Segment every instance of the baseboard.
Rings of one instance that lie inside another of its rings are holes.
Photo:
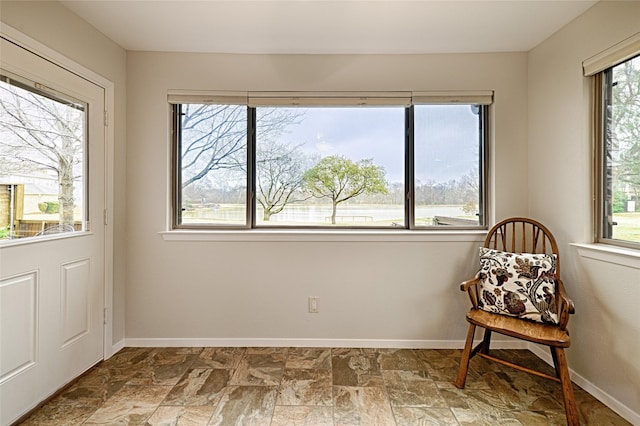
[[[465,341],[459,340],[406,340],[384,339],[302,339],[280,338],[194,338],[190,339],[180,338],[126,338],[124,346],[129,347],[325,347],[348,348],[402,348],[425,349],[462,349]],[[527,343],[511,340],[492,340],[492,348],[499,349],[528,349]]]
[[[104,359],[108,359],[126,346],[126,342],[125,339],[121,339],[121,340],[111,346],[111,348],[107,348],[107,350],[105,350]]]
[[[640,425],[640,414],[635,412],[631,409],[616,399],[570,368],[570,374],[572,381],[604,404],[629,422],[634,425]],[[528,349],[541,359],[553,367],[553,361],[550,352],[544,348],[534,344],[530,344]]]

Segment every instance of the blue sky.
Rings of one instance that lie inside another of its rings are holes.
[[[404,175],[404,107],[357,107],[353,108],[306,108],[300,124],[290,126],[281,138],[285,142],[293,144],[303,143],[302,149],[308,153],[322,156],[341,155],[356,161],[371,157],[375,164],[385,167],[388,182],[403,182]],[[458,178],[468,173],[477,161],[478,121],[468,105],[456,106],[416,106],[415,122],[416,134],[416,178],[423,182],[430,180],[442,182]]]

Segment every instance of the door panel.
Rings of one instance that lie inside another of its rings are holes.
[[[105,191],[104,89],[2,38],[0,67],[3,74],[54,99],[73,99],[82,104],[84,115],[82,182],[83,188],[77,202],[76,211],[82,211],[79,229],[70,232],[49,234],[42,231],[38,237],[18,238],[0,240],[0,340],[0,424],[11,423],[103,358],[104,261],[104,232],[103,219]],[[9,174],[0,170],[0,184],[12,184],[16,182],[2,182]],[[28,213],[29,208],[26,202],[19,215]],[[42,227],[49,226],[43,218]]]
[[[36,361],[37,323],[37,272],[31,272],[22,275],[4,279],[0,283],[0,334],[2,338],[2,344],[0,348],[0,384],[6,381],[33,365]]]
[[[90,301],[90,259],[83,259],[81,260],[62,265],[62,280],[61,284],[62,290],[61,298],[62,302],[63,332],[63,348],[90,332],[90,310],[91,306]]]

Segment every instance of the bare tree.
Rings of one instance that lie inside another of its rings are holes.
[[[183,188],[204,178],[212,170],[243,168],[242,154],[246,152],[247,128],[247,111],[246,106],[232,105],[185,104],[182,107],[182,120],[181,127]]]
[[[182,104],[181,115],[182,171],[183,175],[182,186],[184,188],[203,178],[213,171],[226,169],[246,171],[247,147],[248,132],[247,128],[248,118],[248,111],[245,105]],[[265,108],[260,110],[260,116],[256,123],[256,132],[262,141],[275,141],[285,130],[287,126],[296,123],[301,114],[293,113],[290,109],[276,108]]]
[[[476,214],[478,211],[478,205],[477,203],[480,197],[480,182],[478,168],[474,167],[471,171],[462,177],[460,183],[463,201],[464,202],[463,211],[467,214]]]
[[[304,196],[301,190],[304,186],[304,174],[309,162],[305,153],[300,149],[300,145],[294,146],[279,142],[259,143],[257,151],[257,168],[256,172],[257,180],[256,185],[257,189],[256,198],[263,208],[263,221],[269,221],[272,215],[279,213],[290,203],[302,201],[308,198]]]
[[[2,135],[0,170],[2,174],[23,173],[32,173],[36,171],[47,171],[57,176],[59,189],[58,196],[60,207],[60,225],[74,225],[74,182],[79,176],[74,170],[82,163],[85,126],[83,108],[75,103],[53,99],[6,83],[0,82],[0,131]]]
[[[622,64],[614,69],[613,74],[614,83],[612,92],[613,98],[613,105],[610,113],[611,125],[611,141],[617,152],[612,159],[617,166],[615,172],[620,181],[626,183],[637,199],[640,194],[640,58],[636,58]]]

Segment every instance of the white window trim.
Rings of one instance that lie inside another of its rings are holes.
[[[159,233],[165,241],[173,241],[248,242],[472,242],[482,244],[486,236],[486,230],[447,231],[411,230],[376,231],[366,230],[337,230],[333,229],[321,230],[303,230],[299,229],[285,230],[268,230],[262,229],[240,230],[181,230],[164,231]]]
[[[331,92],[274,92],[264,91],[260,92],[226,91],[204,91],[171,89],[167,94],[167,100],[169,104],[193,103],[237,105],[246,105],[250,107],[269,106],[349,106],[372,105],[386,105],[403,106],[427,104],[454,104],[458,103],[467,104],[489,105],[493,104],[494,91],[490,90],[466,91],[403,91],[367,92],[353,91]]]
[[[629,59],[637,55],[640,50],[640,32],[639,32],[603,51],[583,61],[583,68],[584,76],[591,76],[603,71]]]
[[[587,258],[618,265],[638,269],[640,270],[640,251],[613,245],[601,244],[575,243],[571,243],[570,245],[576,248],[579,255],[583,258]]]

